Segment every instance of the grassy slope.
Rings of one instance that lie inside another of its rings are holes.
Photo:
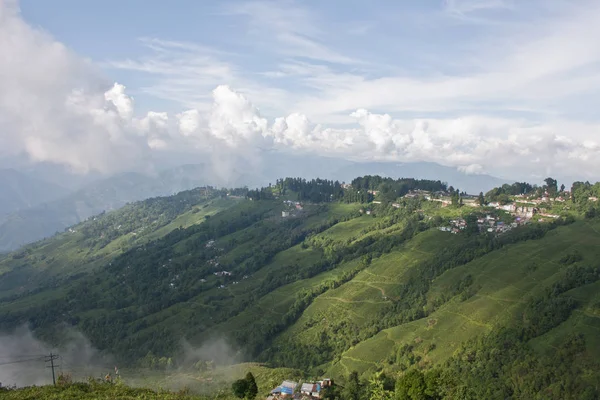
[[[429,295],[430,300],[450,291],[452,286],[463,277],[470,274],[474,281],[475,295],[465,301],[455,297],[428,317],[382,331],[374,337],[361,343],[344,353],[343,358],[329,370],[334,375],[345,375],[348,370],[369,371],[384,363],[387,357],[392,356],[399,345],[406,344],[414,345],[414,353],[422,356],[424,363],[438,364],[451,356],[459,344],[477,335],[489,332],[495,328],[508,324],[521,308],[525,299],[534,295],[555,282],[561,279],[565,266],[559,263],[560,257],[567,252],[577,249],[589,262],[600,256],[600,223],[578,222],[570,226],[563,227],[551,232],[542,239],[511,245],[464,265],[448,271],[433,282]],[[598,282],[571,291],[566,294],[580,300],[581,307],[565,322],[545,335],[531,342],[538,351],[551,351],[552,343],[575,331],[585,333],[589,352],[595,356],[600,356],[600,342],[597,335],[600,323],[597,305],[600,299]],[[372,302],[380,297],[376,294],[371,297]],[[436,348],[430,350],[432,343]]]
[[[126,370],[121,370],[122,384],[114,385],[94,382],[90,384],[81,382],[64,386],[40,386],[4,391],[0,390],[0,398],[17,400],[50,399],[121,399],[170,400],[206,400],[210,399],[229,400],[237,399],[229,389],[234,380],[244,378],[247,372],[253,372],[259,390],[257,399],[265,398],[272,389],[280,384],[284,379],[294,379],[301,382],[305,375],[300,371],[287,368],[268,368],[260,364],[252,363],[247,363],[227,366],[221,366],[209,371],[201,372],[186,372],[178,371],[163,373],[154,371]]]
[[[125,231],[104,246],[99,246],[91,242],[81,230],[84,226],[95,224],[94,220],[89,221],[79,224],[74,227],[75,232],[66,232],[27,247],[23,250],[0,260],[0,276],[4,276],[4,285],[0,297],[9,296],[24,290],[39,287],[42,281],[46,281],[53,276],[57,276],[63,279],[71,275],[90,271],[107,263],[127,249],[161,238],[178,227],[187,227],[204,222],[206,216],[211,216],[236,204],[240,200],[232,199],[210,199],[199,201],[195,207],[181,214],[170,222],[154,228],[151,226],[138,232],[129,232]],[[124,219],[129,211],[135,210],[135,204],[114,212],[118,217],[122,214]]]
[[[332,328],[349,321],[359,330],[369,327],[373,322],[381,308],[391,304],[391,299],[397,297],[397,290],[401,284],[405,282],[405,273],[416,264],[429,258],[438,246],[451,246],[461,238],[454,235],[446,234],[436,231],[430,231],[420,235],[397,250],[375,259],[369,267],[362,271],[353,279],[336,289],[330,290],[316,298],[303,314],[301,318],[284,333],[275,343],[282,344],[288,341],[309,345],[319,341],[319,335],[323,332],[329,332]],[[346,374],[353,366],[349,366],[348,371],[344,370],[342,376]],[[350,355],[344,362],[353,361]],[[341,371],[331,370],[336,373]]]
[[[195,393],[223,393],[219,398],[228,399],[229,389],[234,380],[241,379],[250,371],[254,376],[259,390],[258,399],[265,398],[271,390],[280,384],[284,379],[293,379],[300,382],[305,376],[302,371],[288,368],[270,368],[257,363],[242,363],[228,366],[219,366],[212,370],[203,372],[187,371],[176,371],[164,373],[155,371],[143,371],[137,370],[129,371],[122,371],[123,379],[126,384],[136,386],[145,387],[156,390],[166,389],[171,390],[181,390],[186,388]]]

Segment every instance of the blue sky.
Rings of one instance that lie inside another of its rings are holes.
[[[578,11],[554,1],[465,0],[387,1],[297,1],[259,2],[237,1],[130,1],[23,0],[21,6],[24,18],[32,24],[41,27],[81,55],[90,58],[103,67],[110,78],[126,84],[142,112],[155,108],[175,110],[182,106],[194,106],[208,98],[211,89],[220,84],[229,84],[250,95],[261,108],[272,114],[305,111],[303,105],[281,98],[312,94],[317,97],[325,83],[341,86],[353,78],[372,79],[391,77],[402,77],[426,80],[447,77],[468,77],[474,74],[488,72],[489,65],[510,54],[515,40],[543,35],[552,21],[564,10]],[[497,100],[476,100],[477,108],[487,113],[519,113],[533,111],[535,118],[539,112],[559,112],[555,110],[531,110],[517,101],[498,107]],[[426,106],[419,110],[396,109],[397,114],[419,116],[448,114],[450,106]],[[158,60],[194,70],[188,74],[163,72],[142,70]],[[346,111],[375,103],[374,111],[386,112],[385,103],[356,101],[346,110],[334,112],[346,116]],[[176,93],[184,86],[188,94]],[[170,92],[164,85],[171,79]],[[251,96],[263,92],[263,99]],[[127,61],[137,65],[124,66]],[[176,49],[176,45],[189,47]],[[202,74],[202,79],[192,79]]]
[[[0,139],[35,160],[64,163],[85,171],[129,168],[133,162],[90,162],[89,149],[102,147],[107,154],[130,154],[135,147],[143,160],[155,152],[181,150],[211,152],[223,144],[225,151],[247,157],[249,148],[315,152],[350,159],[437,162],[470,173],[488,172],[507,177],[539,178],[550,173],[588,174],[591,178],[600,167],[600,125],[596,109],[600,95],[600,3],[590,0],[546,0],[302,1],[298,0],[212,1],[152,1],[0,0],[0,6],[7,10],[4,36],[16,39],[2,44],[13,57],[5,69],[14,92],[6,91],[7,105],[16,94],[39,106],[0,109],[18,133]],[[56,127],[52,133],[41,133],[40,124]],[[35,111],[38,125],[23,122]],[[72,149],[63,155],[64,142]],[[47,112],[58,107],[64,114]],[[91,132],[88,137],[77,132]]]

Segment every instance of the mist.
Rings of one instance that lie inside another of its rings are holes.
[[[78,331],[68,330],[64,332],[63,345],[56,347],[43,342],[35,337],[31,330],[22,326],[11,333],[0,333],[0,382],[2,386],[15,386],[19,387],[35,385],[43,385],[52,384],[52,370],[49,362],[44,362],[51,353],[59,356],[54,362],[56,379],[62,373],[70,375],[75,379],[82,379],[88,377],[101,377],[110,372],[114,372],[114,365],[110,356],[103,355],[91,345],[90,341]]]
[[[181,345],[183,356],[183,360],[179,363],[184,367],[196,365],[199,362],[212,362],[215,366],[232,365],[242,362],[243,358],[241,351],[237,350],[227,342],[229,341],[222,338],[213,338],[206,341],[198,347],[192,346],[186,339],[182,340]]]

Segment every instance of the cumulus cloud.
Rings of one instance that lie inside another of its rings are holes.
[[[524,121],[497,118],[469,117],[449,119],[395,119],[387,114],[376,114],[360,109],[350,114],[357,122],[359,128],[333,129],[311,124],[305,116],[296,114],[276,120],[269,133],[274,136],[276,146],[289,147],[328,154],[336,154],[361,160],[429,161],[456,167],[465,174],[502,173],[519,177],[528,177],[531,172],[540,175],[552,173],[568,174],[592,177],[600,166],[600,155],[598,142],[593,140],[579,141],[571,138],[565,129],[569,124],[542,124],[532,125]],[[600,132],[600,126],[590,125],[581,128],[589,132]]]
[[[226,181],[237,171],[251,172],[260,166],[262,150],[294,150],[358,160],[429,161],[457,168],[467,174],[495,173],[507,177],[527,178],[524,174],[542,175],[557,172],[578,175],[587,173],[591,180],[600,166],[600,125],[558,121],[532,124],[526,120],[472,115],[453,118],[395,118],[390,114],[373,112],[361,107],[346,113],[352,125],[325,126],[311,122],[311,114],[296,112],[273,119],[266,119],[248,97],[225,85],[218,85],[209,95],[211,102],[207,107],[193,108],[172,114],[156,110],[137,116],[133,98],[122,84],[110,83],[88,62],[79,57],[49,35],[26,24],[21,17],[16,2],[0,0],[0,52],[11,55],[0,63],[0,144],[0,156],[26,153],[30,159],[66,165],[80,172],[97,171],[108,173],[124,170],[151,169],[157,155],[186,152],[198,155],[199,161],[211,161],[214,176]],[[370,104],[370,96],[380,98],[399,92],[386,86],[391,80],[381,79],[376,97],[372,86],[364,87],[364,81],[342,77],[334,110],[342,111],[355,104],[356,95],[346,96],[347,89],[364,96],[360,103]],[[406,93],[422,93],[424,100],[445,96],[444,85],[432,87],[425,85]],[[462,78],[445,88],[453,92],[467,93],[478,86],[477,81]],[[311,108],[322,106],[330,112],[332,108],[316,100]],[[166,62],[161,70],[164,74],[171,70]]]
[[[251,157],[247,148],[256,147],[266,129],[267,123],[246,99],[225,86],[217,87],[213,93],[214,106],[208,115],[201,115],[200,111],[192,109],[171,117],[165,112],[150,112],[140,117],[135,116],[135,103],[122,84],[111,84],[90,65],[46,33],[31,27],[23,21],[16,1],[0,0],[0,52],[8,55],[0,65],[0,121],[3,129],[0,133],[0,157],[26,154],[32,161],[64,164],[81,173],[92,171],[110,173],[125,170],[148,170],[152,168],[153,153],[163,151],[192,148],[201,156],[216,152],[229,155],[234,160],[236,152]]]
[[[132,132],[129,125],[132,117],[133,100],[125,94],[123,86],[117,85],[111,88],[89,63],[78,57],[46,33],[32,28],[23,21],[16,2],[4,0],[0,2],[0,52],[5,55],[0,66],[0,120],[0,155],[11,155],[25,153],[34,161],[46,161],[66,164],[78,171],[98,170],[108,172],[114,169],[133,167],[143,162],[148,148],[147,144]]]

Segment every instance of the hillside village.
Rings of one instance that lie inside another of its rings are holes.
[[[333,386],[333,381],[327,377],[319,381],[300,383],[288,380],[283,381],[282,384],[271,390],[270,394],[265,400],[295,399],[311,400],[324,398],[323,393],[326,388]]]
[[[468,219],[471,215],[471,224],[477,224],[476,231],[482,234],[500,235],[520,226],[558,218],[560,214],[554,209],[562,207],[566,210],[565,205],[572,195],[569,190],[532,186],[518,183],[504,186],[511,188],[515,185],[525,185],[528,192],[514,195],[497,194],[502,188],[496,188],[484,195],[471,195],[441,184],[441,190],[410,189],[400,197],[385,197],[382,190],[369,189],[364,190],[357,189],[356,182],[352,184],[339,184],[340,193],[334,196],[340,198],[357,196],[364,205],[359,210],[359,214],[376,216],[384,207],[401,208],[407,201],[418,200],[431,203],[434,208],[437,203],[441,209],[452,209],[451,213],[454,217],[444,218],[435,226],[439,231],[458,234],[470,228]],[[282,221],[304,216],[321,202],[311,201],[315,193],[302,195],[302,185],[315,185],[315,183],[291,179],[290,188],[285,189],[287,180],[279,182],[276,186],[261,189],[253,196],[250,191],[248,196],[250,200],[270,199],[279,200],[281,205],[279,217]],[[217,280],[216,287],[220,289],[227,289],[229,285],[236,285],[250,276],[236,277],[230,271],[223,269],[219,261],[219,254],[222,250],[213,238],[206,243],[205,247],[215,252],[215,256],[206,262],[213,269],[212,273]],[[320,200],[328,199],[333,202],[334,194],[323,197],[323,193],[319,191]],[[336,185],[337,183],[328,182],[320,183],[317,179],[316,186]],[[588,195],[588,201],[597,203],[598,197]],[[431,221],[431,216],[424,215]],[[207,282],[205,277],[201,282]]]

